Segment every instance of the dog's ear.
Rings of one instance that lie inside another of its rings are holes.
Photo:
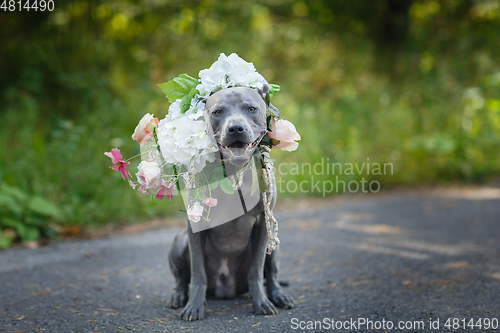
[[[268,97],[269,90],[269,86],[266,84],[265,83],[261,89],[257,89],[259,93],[259,94],[263,99],[266,103],[266,105],[269,105],[269,101],[267,95]]]

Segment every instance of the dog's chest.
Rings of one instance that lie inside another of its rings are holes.
[[[205,231],[208,234],[206,238],[211,251],[220,256],[226,256],[231,257],[236,256],[244,252],[248,247],[251,241],[254,226],[257,220],[255,216],[248,213],[234,220]]]

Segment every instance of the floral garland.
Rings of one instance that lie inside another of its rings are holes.
[[[149,113],[141,119],[131,138],[141,145],[141,160],[137,167],[136,180],[134,180],[127,168],[133,158],[124,160],[119,150],[115,149],[104,154],[111,158],[113,164],[110,168],[119,172],[132,188],[147,195],[151,195],[160,200],[166,197],[172,201],[172,195],[182,188],[189,190],[189,201],[186,206],[188,218],[192,223],[198,223],[202,218],[209,222],[210,208],[217,206],[217,199],[211,196],[211,191],[218,187],[227,194],[233,194],[235,190],[234,185],[220,166],[209,170],[211,163],[215,160],[218,149],[207,134],[204,116],[205,104],[201,101],[221,89],[239,86],[260,89],[266,85],[270,88],[266,98],[269,106],[267,112],[268,133],[259,144],[261,148],[258,154],[265,147],[292,151],[297,149],[300,137],[293,124],[280,118],[278,109],[271,104],[272,96],[280,90],[279,86],[269,83],[255,69],[254,65],[245,61],[234,53],[228,56],[221,54],[216,62],[208,69],[200,70],[198,80],[183,73],[172,80],[159,85],[171,104],[165,119],[159,120]],[[261,155],[263,168],[267,168],[271,162],[267,154]],[[260,192],[265,192],[267,187],[263,186]],[[209,197],[205,196],[208,188]],[[202,216],[206,212],[207,217]]]

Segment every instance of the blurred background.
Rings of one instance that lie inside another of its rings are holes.
[[[53,11],[0,12],[0,247],[7,247],[14,241],[35,241],[110,223],[129,223],[178,214],[183,207],[181,200],[155,202],[130,189],[117,172],[109,170],[110,160],[102,154],[117,146],[126,157],[138,154],[139,146],[130,137],[142,115],[149,112],[161,119],[168,113],[168,101],[156,85],[183,73],[198,77],[198,71],[209,67],[221,53],[236,53],[253,64],[268,81],[282,86],[273,100],[284,118],[294,123],[302,138],[298,150],[292,153],[273,151],[277,163],[306,162],[315,163],[327,158],[333,163],[393,163],[395,173],[383,176],[361,175],[340,175],[341,180],[378,179],[383,190],[391,187],[491,181],[500,175],[499,147],[500,143],[500,2],[496,0],[382,0],[375,1],[331,0],[294,1],[290,0],[237,1],[151,0],[145,1],[57,0]],[[286,181],[308,179],[310,175],[288,175],[277,175]],[[316,180],[329,180],[331,175],[319,175]],[[304,195],[299,193],[280,193],[284,196]]]

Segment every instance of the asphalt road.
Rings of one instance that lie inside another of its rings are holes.
[[[277,316],[255,316],[247,296],[232,300],[209,300],[205,319],[200,322],[185,322],[179,319],[180,309],[174,311],[166,306],[172,292],[173,279],[167,263],[167,250],[177,230],[170,229],[152,230],[135,235],[93,240],[60,242],[34,250],[16,249],[0,252],[0,332],[279,332],[309,331],[396,332],[437,332],[500,331],[500,189],[484,188],[446,190],[347,197],[316,202],[299,202],[294,204],[295,210],[283,209],[276,214],[280,222],[280,236],[282,247],[281,278],[291,285],[285,289],[296,299],[295,309],[280,310]],[[498,329],[485,329],[487,321],[483,318],[488,318],[489,327],[499,325]],[[409,329],[398,329],[401,323]],[[449,317],[450,328],[444,327]]]

